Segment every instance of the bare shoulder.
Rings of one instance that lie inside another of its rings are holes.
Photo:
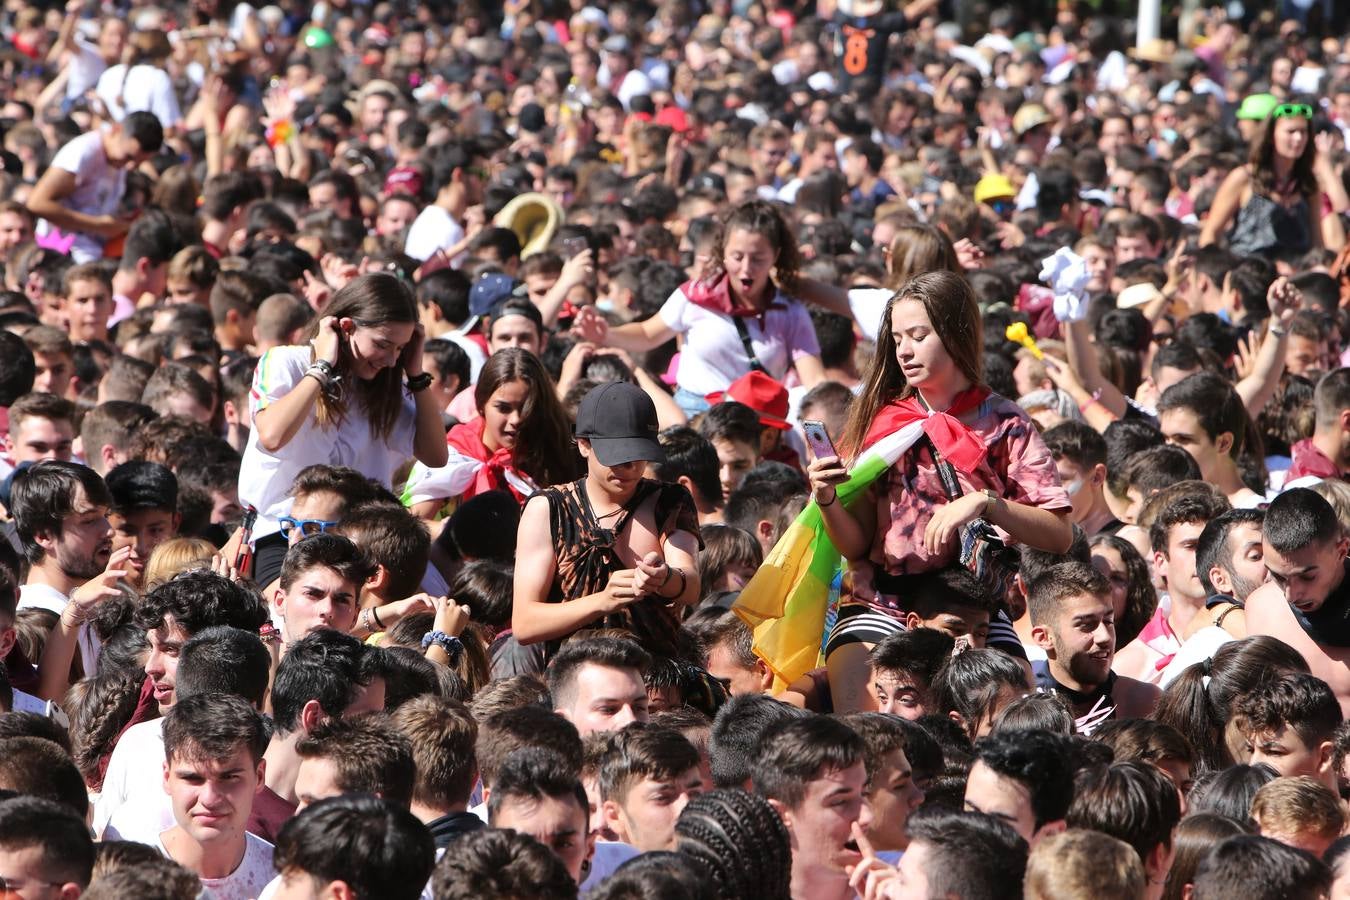
[[[1268,582],[1256,590],[1246,599],[1244,611],[1248,633],[1253,634],[1263,633],[1261,629],[1275,627],[1292,619],[1283,591],[1274,582]]]
[[[1161,690],[1158,686],[1137,680],[1127,676],[1118,676],[1112,693],[1120,716],[1124,718],[1136,718],[1147,717],[1152,714],[1161,695]]]

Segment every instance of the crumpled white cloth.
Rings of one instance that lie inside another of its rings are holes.
[[[1053,308],[1056,318],[1061,322],[1073,322],[1085,319],[1088,311],[1088,300],[1087,287],[1090,277],[1085,260],[1068,248],[1061,248],[1043,261],[1039,279],[1051,287],[1054,294]]]

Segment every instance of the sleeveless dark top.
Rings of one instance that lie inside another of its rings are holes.
[[[608,528],[595,518],[582,480],[540,491],[549,503],[550,528],[557,569],[548,601],[564,602],[603,591],[612,573],[626,568],[615,547],[636,510],[655,494],[654,520],[659,538],[663,541],[676,531],[690,531],[702,544],[696,512],[690,493],[681,485],[642,479],[630,500]],[[672,658],[678,656],[680,619],[671,602],[650,595],[592,623],[590,627],[629,630],[648,652]]]

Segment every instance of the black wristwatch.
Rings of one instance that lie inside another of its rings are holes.
[[[416,376],[411,376],[407,378],[406,385],[411,393],[418,393],[426,389],[432,384],[433,377],[429,372],[424,372]]]

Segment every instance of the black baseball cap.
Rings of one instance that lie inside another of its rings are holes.
[[[578,408],[575,436],[589,441],[599,462],[603,465],[611,467],[637,461],[666,462],[666,456],[657,439],[659,428],[654,402],[638,386],[625,382],[611,382],[594,387],[582,400]]]

